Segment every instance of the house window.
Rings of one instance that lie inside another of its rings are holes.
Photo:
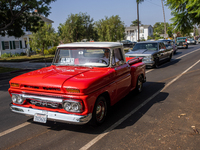
[[[9,42],[10,41],[4,41],[4,49],[10,49]]]
[[[15,41],[15,48],[18,49],[20,48],[20,42],[19,41]]]
[[[140,33],[144,33],[144,29],[140,29]]]

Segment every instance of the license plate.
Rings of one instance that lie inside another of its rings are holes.
[[[34,116],[34,117],[33,121],[42,123],[46,123],[47,121],[47,115],[46,114],[42,114],[36,113]]]

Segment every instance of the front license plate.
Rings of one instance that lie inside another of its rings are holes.
[[[46,114],[42,114],[36,113],[34,116],[34,117],[33,121],[42,123],[46,123],[47,121],[47,115]]]

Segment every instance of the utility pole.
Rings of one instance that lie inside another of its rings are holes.
[[[165,29],[164,37],[165,39],[166,33],[166,27],[165,14],[164,9],[163,0],[161,0],[163,12],[164,20],[164,31]]]
[[[138,29],[138,41],[139,43],[140,39],[139,33],[140,35],[139,28],[139,2],[137,2],[137,19],[138,23],[137,21]]]

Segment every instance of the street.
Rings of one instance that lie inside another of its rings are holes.
[[[176,149],[187,150],[197,150],[200,146],[199,142],[200,138],[199,134],[200,130],[200,106],[199,101],[200,97],[199,93],[200,89],[200,44],[196,45],[191,45],[186,49],[178,49],[177,53],[172,58],[171,62],[161,64],[158,69],[146,69],[146,73],[147,81],[144,85],[143,92],[137,95],[134,91],[130,93],[119,102],[112,107],[104,124],[98,127],[94,127],[89,125],[72,125],[63,123],[59,123],[50,121],[46,124],[32,122],[32,118],[17,114],[11,112],[9,106],[11,99],[8,92],[10,76],[0,81],[0,121],[0,149],[11,149],[22,150],[31,149],[35,150],[42,149],[64,149],[75,150],[79,149],[102,150],[112,149],[137,150],[151,149],[156,150]]]

